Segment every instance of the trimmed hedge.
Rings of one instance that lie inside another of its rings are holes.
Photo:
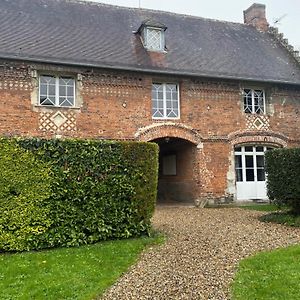
[[[290,149],[275,149],[266,153],[266,170],[268,175],[267,179],[267,183],[268,197],[272,200],[279,205],[286,205],[292,208],[293,212],[300,214],[300,148],[292,148]]]
[[[51,164],[51,195],[44,203],[48,213],[45,219],[50,226],[44,231],[30,238],[30,242],[25,249],[37,249],[61,246],[76,246],[114,238],[126,238],[144,234],[148,234],[151,225],[150,220],[155,206],[157,186],[158,158],[158,145],[149,143],[88,140],[59,140],[26,139],[16,141],[22,148],[32,152],[37,159],[41,160],[47,165]],[[21,250],[19,249],[7,248],[4,250]],[[8,206],[10,201],[4,201]]]
[[[20,148],[15,141],[9,141],[4,139],[0,139],[0,233],[0,250],[14,250],[19,251],[29,249],[31,242],[35,237],[45,233],[52,224],[52,220],[48,218],[50,209],[46,200],[51,196],[51,170],[47,164],[39,160],[31,153]]]

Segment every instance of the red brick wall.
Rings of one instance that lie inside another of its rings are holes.
[[[157,138],[169,136],[189,140],[194,146],[193,163],[193,178],[199,197],[210,195],[221,197],[226,196],[227,182],[227,174],[229,169],[231,152],[234,144],[246,142],[274,143],[286,146],[300,146],[300,89],[293,89],[286,86],[258,85],[267,90],[268,114],[264,116],[247,115],[243,113],[242,104],[242,88],[249,86],[240,82],[185,78],[155,76],[155,81],[165,81],[179,83],[180,87],[180,103],[181,115],[179,120],[152,120],[151,113],[151,93],[152,75],[126,72],[117,72],[92,69],[65,68],[61,66],[29,65],[2,61],[0,65],[0,135],[13,135],[51,137],[57,136],[91,138],[152,140]],[[62,72],[67,71],[76,74],[82,74],[78,78],[78,89],[80,93],[79,107],[75,109],[47,108],[38,107],[36,92],[37,80],[34,70],[48,70]],[[51,118],[59,111],[67,121],[60,127],[54,126]],[[257,117],[261,120],[263,126],[259,129],[255,128],[253,124]],[[187,159],[191,159],[190,155],[186,155]]]

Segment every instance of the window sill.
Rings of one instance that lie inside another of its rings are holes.
[[[169,117],[157,118],[152,117],[152,120],[162,121],[169,120],[180,120],[180,117],[174,118],[169,118],[171,117],[167,118]]]
[[[43,105],[39,105],[38,104],[34,105],[35,108],[42,109],[54,109],[59,110],[57,109],[68,110],[80,110],[81,108],[82,107],[74,106],[57,106]]]

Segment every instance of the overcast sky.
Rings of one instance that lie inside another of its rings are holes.
[[[159,10],[169,11],[202,17],[228,21],[237,22],[243,22],[243,10],[247,9],[253,2],[266,4],[266,12],[268,21],[272,27],[275,20],[281,18],[281,19],[276,25],[293,46],[300,49],[300,0],[235,0],[154,0],[88,0],[90,1],[99,2],[121,6],[134,7],[138,7],[140,2],[142,8],[147,8]]]

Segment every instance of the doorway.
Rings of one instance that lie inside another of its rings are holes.
[[[152,140],[159,145],[160,152],[159,153],[159,168],[158,191],[158,203],[163,204],[181,203],[182,204],[193,204],[196,197],[196,191],[194,179],[194,170],[196,146],[192,143],[183,139],[171,137],[166,137]]]
[[[261,145],[247,145],[243,146],[235,146],[235,161],[236,183],[237,200],[267,200],[266,176],[265,171],[265,162],[264,155],[267,150],[270,150],[274,148]]]

